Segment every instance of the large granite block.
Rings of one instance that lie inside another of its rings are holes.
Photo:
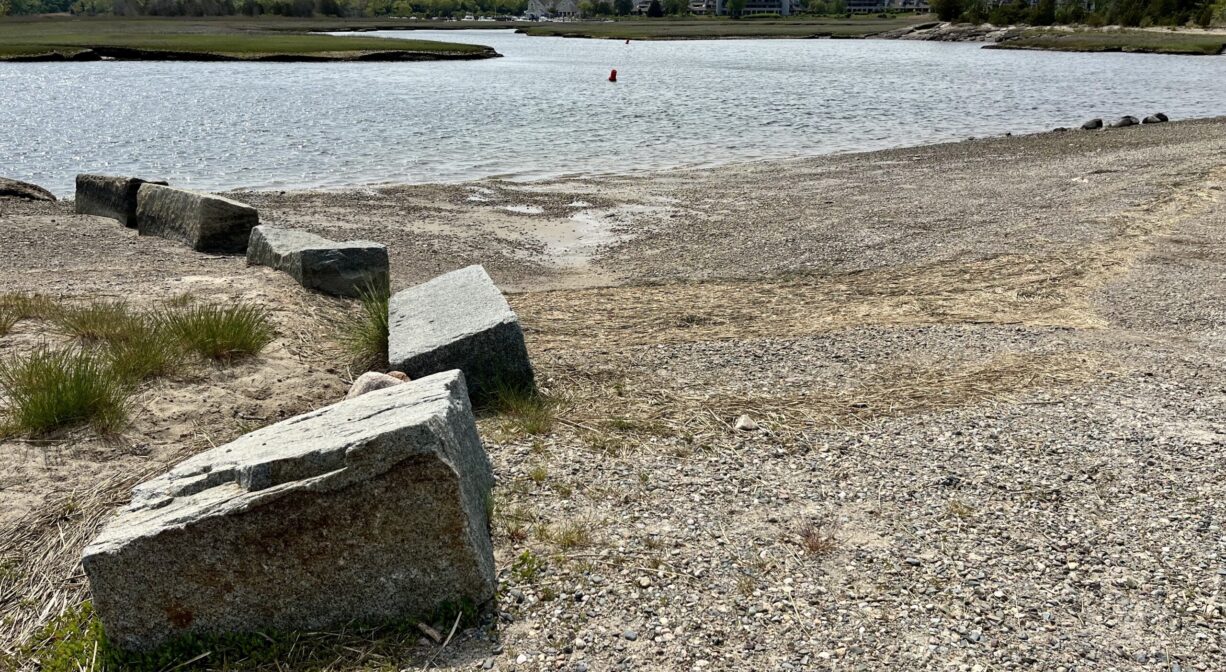
[[[461,372],[449,371],[364,395],[272,425],[184,461],[165,474],[134,488],[132,503],[112,518],[84,552],[82,562],[109,641],[131,650],[148,650],[185,635],[203,636],[230,633],[283,633],[428,616],[442,605],[483,605],[494,596],[495,580],[487,507],[494,476],[480,441]]]
[[[500,385],[531,389],[535,381],[518,318],[482,266],[477,265],[451,272],[396,294],[389,301],[389,362],[391,367],[416,378],[444,370],[457,369],[464,371],[471,393],[479,400],[486,398]]]
[[[49,191],[37,185],[16,180],[0,177],[0,198],[8,197],[42,201],[57,201],[56,197]]]
[[[253,228],[258,225],[258,212],[251,206],[223,197],[146,183],[139,187],[136,214],[138,233],[142,235],[154,235],[185,243],[197,251],[206,252],[237,253],[245,251]]]
[[[385,295],[389,288],[389,267],[386,246],[365,240],[341,242],[332,241],[309,232],[264,226],[253,228],[247,250],[247,260],[249,265],[262,265],[286,272],[305,287],[341,297],[357,297],[370,290]]]
[[[136,178],[90,174],[77,174],[76,179],[75,208],[77,213],[104,217],[115,219],[128,228],[136,228],[137,196],[140,186],[146,183],[166,186],[165,181],[149,181]]]

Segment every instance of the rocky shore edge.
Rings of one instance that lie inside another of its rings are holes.
[[[985,49],[996,49],[1107,53],[1140,53],[1194,55],[1221,55],[1226,53],[1226,37],[1217,51],[1189,48],[1176,48],[1160,43],[1151,44],[1122,42],[1118,44],[1066,44],[1060,41],[1037,42],[1031,38],[1043,37],[1034,27],[1010,25],[1006,26],[944,22],[927,22],[873,35],[868,39],[889,39],[952,42],[983,42]],[[1077,30],[1070,29],[1065,32],[1056,31],[1063,36],[1076,37],[1081,29],[1088,35],[1108,34],[1110,29],[1095,30],[1082,27]]]

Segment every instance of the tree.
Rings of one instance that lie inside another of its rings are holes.
[[[652,0],[647,10],[646,15],[653,18],[661,18],[664,14],[663,9],[659,1],[660,0]]]
[[[746,6],[746,0],[727,0],[725,4],[726,9],[729,15],[735,18],[741,16]]]
[[[1040,0],[1031,12],[1031,23],[1034,25],[1047,26],[1055,23],[1056,15],[1056,4],[1055,0]]]
[[[670,15],[683,15],[689,12],[688,0],[664,0],[663,7],[664,12]]]
[[[633,0],[614,0],[613,5],[615,14],[622,16],[628,15],[633,11],[634,7]]]
[[[932,0],[930,4],[931,9],[938,17],[941,21],[955,21],[961,16],[964,10],[963,4],[963,0]]]
[[[1202,28],[1206,29],[1210,28],[1213,20],[1214,10],[1214,5],[1208,2],[1206,2],[1197,16],[1196,23]]]

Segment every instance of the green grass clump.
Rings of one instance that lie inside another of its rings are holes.
[[[17,315],[11,310],[4,306],[0,305],[0,338],[8,333],[18,321]]]
[[[215,361],[230,361],[255,355],[262,351],[274,339],[274,331],[267,312],[257,306],[242,303],[228,306],[196,305],[167,312],[163,319],[169,334],[189,351]]]
[[[517,433],[532,435],[548,434],[552,430],[556,420],[556,405],[553,400],[528,386],[501,383],[493,385],[489,393],[489,402],[491,409],[505,419],[507,429]]]
[[[131,384],[136,384],[150,379],[168,376],[176,372],[184,362],[184,352],[182,347],[164,324],[159,321],[148,321],[145,329],[134,334],[128,338],[108,342],[104,352],[111,370],[121,379]]]
[[[43,345],[26,357],[12,357],[0,361],[0,389],[8,399],[7,430],[43,436],[58,429],[88,424],[104,435],[116,432],[127,422],[129,385],[112,370],[103,354],[92,349],[52,348]]]
[[[340,341],[348,354],[354,367],[364,370],[382,369],[387,367],[388,339],[388,306],[391,293],[387,290],[369,287],[361,291],[360,300],[360,311],[341,324]]]
[[[19,320],[36,318],[45,319],[50,317],[55,311],[55,304],[49,299],[41,295],[19,294],[0,295],[0,337],[6,335]]]
[[[51,317],[56,310],[56,304],[48,297],[38,294],[6,294],[0,296],[0,309],[15,315],[17,319],[30,319],[34,318],[47,319]]]
[[[132,311],[125,301],[99,301],[80,306],[64,306],[52,313],[49,318],[57,328],[64,333],[85,342],[115,342],[137,338],[146,327],[145,321],[142,316]]]

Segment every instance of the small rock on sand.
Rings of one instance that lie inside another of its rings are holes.
[[[754,431],[759,428],[758,424],[747,414],[743,414],[738,417],[734,425],[736,430],[741,431]]]
[[[375,391],[402,384],[407,381],[407,376],[399,372],[403,378],[389,374],[377,372],[365,372],[355,380],[345,398],[350,399]]]

